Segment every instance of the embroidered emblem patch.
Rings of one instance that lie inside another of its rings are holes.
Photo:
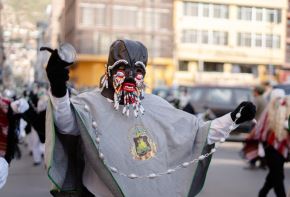
[[[135,127],[131,129],[131,131],[133,135],[134,136],[130,137],[132,142],[131,151],[132,156],[133,154],[133,159],[138,160],[146,160],[151,158],[155,156],[156,152],[156,145],[150,137],[148,132],[147,131],[144,127],[140,125],[136,125]]]

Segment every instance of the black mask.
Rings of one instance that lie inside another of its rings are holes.
[[[114,88],[114,106],[117,111],[121,102],[124,104],[123,113],[129,115],[130,108],[133,108],[135,117],[137,117],[139,112],[144,113],[144,110],[141,104],[141,100],[144,96],[144,91],[145,87],[144,82],[144,77],[146,73],[146,67],[148,56],[147,50],[145,46],[141,43],[137,41],[125,40],[116,40],[111,46],[108,60],[107,71],[106,75],[102,81],[103,86],[108,88],[108,84]]]

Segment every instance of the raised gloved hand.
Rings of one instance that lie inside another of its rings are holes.
[[[244,101],[229,115],[231,115],[231,119],[234,121],[238,118],[236,122],[238,124],[248,121],[253,120],[255,116],[256,112],[256,106],[251,102]],[[239,113],[240,111],[241,109],[241,113]],[[240,114],[240,116],[238,115],[236,114]]]
[[[5,185],[8,175],[8,164],[6,160],[2,157],[0,157],[0,189]]]
[[[59,57],[57,49],[53,50],[49,48],[45,47],[41,47],[40,50],[46,50],[52,53],[51,54],[46,69],[47,76],[50,83],[52,95],[59,98],[65,96],[67,90],[66,83],[69,79],[69,71],[68,66],[69,66],[74,63],[72,62],[69,63],[64,61]]]

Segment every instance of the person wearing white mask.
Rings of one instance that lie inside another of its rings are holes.
[[[280,89],[274,89],[271,93],[270,97],[270,101],[268,105],[265,109],[260,118],[255,128],[255,136],[258,140],[263,142],[265,151],[265,156],[268,169],[269,167],[269,172],[266,178],[265,182],[263,186],[259,192],[259,197],[266,197],[270,190],[273,189],[277,197],[286,197],[286,193],[283,181],[284,181],[284,164],[287,158],[289,151],[290,137],[288,129],[288,119],[290,112],[290,100],[285,95],[284,90]]]

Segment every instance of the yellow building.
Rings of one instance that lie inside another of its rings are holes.
[[[129,0],[110,0],[112,1],[96,0],[92,1],[86,0],[66,0],[63,14],[61,18],[62,24],[62,29],[60,39],[61,42],[69,42],[74,45],[78,53],[78,58],[76,66],[72,68],[71,77],[76,81],[76,85],[80,87],[87,86],[97,86],[101,77],[105,71],[104,65],[106,64],[110,45],[115,39],[126,39],[139,40],[148,48],[149,58],[146,80],[149,89],[162,85],[171,85],[174,68],[172,59],[173,37],[173,0],[156,0],[154,1],[140,0],[133,1]]]
[[[284,64],[285,58],[286,17],[288,5],[287,0],[266,0],[268,1],[254,0],[176,0],[174,4],[174,25],[175,33],[177,70],[174,83],[191,85],[197,83],[246,84],[253,84],[261,81],[274,79],[276,73],[276,68]]]

